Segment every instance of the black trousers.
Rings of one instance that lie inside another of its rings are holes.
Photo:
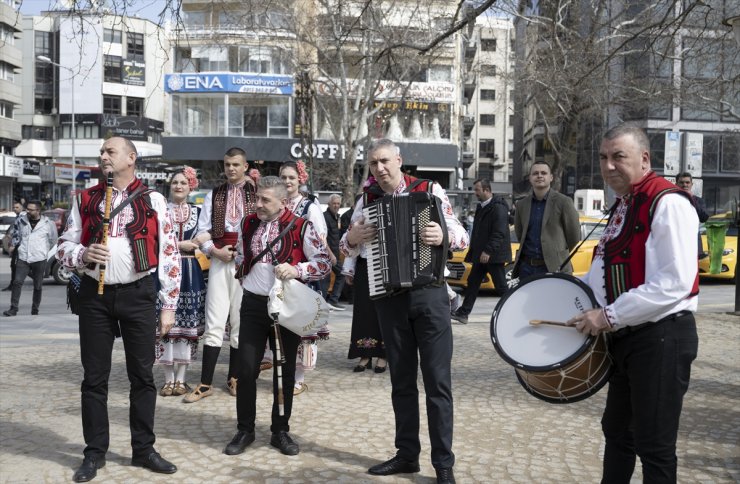
[[[498,296],[502,296],[507,290],[507,284],[505,272],[504,263],[473,263],[467,281],[467,286],[463,303],[458,310],[458,314],[465,315],[469,315],[472,311],[474,305],[483,279],[486,273],[490,274],[492,279]]]
[[[643,481],[647,483],[675,483],[677,468],[676,443],[683,398],[689,386],[691,363],[697,357],[698,341],[695,320],[692,313],[683,316],[649,324],[631,333],[611,335],[611,352],[616,370],[610,379],[606,405],[602,420],[602,427],[606,442],[602,483],[629,483],[635,466],[636,456],[640,457],[643,470]]]
[[[453,401],[451,385],[451,364],[453,345],[448,296],[445,287],[427,287],[406,292],[376,301],[377,312],[385,345],[392,386],[392,399],[396,428],[395,445],[398,450],[397,455],[408,460],[417,460],[420,453],[419,424],[420,413],[418,401],[417,368],[421,367],[426,397],[427,416],[431,446],[431,460],[434,467],[439,468],[453,467],[455,459],[452,451],[453,425]]]
[[[129,419],[133,457],[145,456],[152,452],[155,439],[153,426],[157,391],[153,377],[156,313],[155,304],[157,295],[152,278],[147,276],[129,285],[106,285],[102,297],[97,294],[97,281],[85,275],[81,282],[79,325],[81,359],[84,371],[84,377],[81,388],[82,425],[86,446],[84,456],[101,457],[107,452],[109,445],[109,422],[107,408],[108,385],[114,340],[119,331],[123,340],[128,378],[131,386],[129,396]]]
[[[32,311],[38,311],[42,296],[42,289],[43,281],[46,265],[46,260],[31,263],[18,259],[16,266],[15,275],[12,282],[11,303],[10,309],[17,311],[19,307],[20,297],[25,279],[30,275],[33,281]]]
[[[240,313],[241,317],[238,349],[239,367],[237,393],[237,410],[238,430],[250,432],[254,432],[256,417],[256,381],[259,374],[259,366],[264,353],[266,343],[269,339],[271,349],[275,349],[273,322],[267,311],[267,297],[255,295],[247,291],[244,291]],[[273,366],[273,401],[270,432],[289,431],[289,421],[292,411],[293,395],[295,380],[295,371],[297,351],[301,338],[287,329],[280,327],[281,341],[282,339],[281,353],[285,360],[282,370],[284,405],[284,416],[279,416],[277,366]],[[272,361],[277,364],[277,358]]]

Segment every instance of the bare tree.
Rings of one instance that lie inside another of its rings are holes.
[[[580,148],[592,142],[588,126],[601,126],[609,120],[671,119],[673,107],[678,105],[684,114],[695,110],[697,118],[735,122],[739,121],[738,102],[740,58],[728,32],[720,27],[722,0],[706,2],[675,0],[644,1],[582,0],[554,0],[540,3],[538,12],[529,11],[527,2],[520,2],[517,12],[512,12],[518,23],[526,22],[526,37],[517,39],[521,46],[514,80],[525,118],[544,132],[544,145],[552,152],[553,171],[560,176],[565,166],[576,166]],[[591,157],[593,153],[582,153],[581,157]]]

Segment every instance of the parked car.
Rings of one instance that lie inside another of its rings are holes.
[[[601,219],[581,216],[580,219],[582,240],[586,239],[571,260],[574,268],[574,275],[580,276],[586,273],[590,267],[593,251],[606,226],[606,219]],[[454,252],[452,257],[447,263],[447,267],[450,272],[447,282],[452,286],[467,287],[467,281],[471,268],[471,263],[463,262],[468,250]],[[510,234],[512,254],[516,254],[520,246],[512,225]],[[494,290],[493,282],[487,273],[481,284],[481,289]],[[507,279],[510,279],[513,266],[513,262],[506,267]]]
[[[69,215],[70,210],[61,208],[55,208],[53,209],[42,211],[42,215],[47,217],[56,224],[58,234],[61,235],[66,225],[67,219]]]
[[[12,235],[12,227],[17,215],[12,211],[8,211],[6,212],[0,212],[0,233],[3,237],[2,242],[2,250],[4,254],[9,254],[8,250],[10,245],[10,239]]]
[[[47,254],[47,260],[45,277],[52,277],[57,284],[67,284],[72,273],[69,269],[65,268],[55,257],[57,248],[55,244]]]
[[[708,244],[705,227],[702,224],[701,231],[702,245],[704,252],[699,259],[699,274],[701,279],[709,279],[734,280],[737,268],[738,226],[732,220],[732,214],[729,212],[712,216],[708,221],[715,221],[726,220],[730,223],[725,236],[724,248],[722,254],[722,262],[720,274],[710,274],[710,260]]]

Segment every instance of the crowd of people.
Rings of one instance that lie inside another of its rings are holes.
[[[263,176],[249,167],[245,150],[231,147],[222,158],[226,181],[209,192],[201,208],[188,203],[188,195],[199,186],[195,170],[187,167],[171,175],[169,201],[136,179],[136,147],[124,137],[108,138],[100,150],[100,167],[109,179],[76,195],[66,228],[57,244],[57,259],[82,276],[77,289],[81,358],[84,375],[81,390],[84,460],[73,476],[76,482],[90,481],[104,465],[109,442],[107,398],[113,340],[123,337],[130,391],[131,464],[161,473],[175,473],[178,468],[155,451],[154,418],[156,397],[180,396],[192,404],[212,395],[217,360],[226,338],[230,348],[226,387],[236,399],[236,433],[224,448],[225,455],[240,455],[255,439],[257,376],[274,364],[270,444],[289,457],[301,451],[289,430],[294,396],[306,391],[305,372],[316,367],[319,342],[329,336],[328,327],[303,337],[275,324],[267,304],[274,281],[297,279],[320,293],[335,312],[346,309],[339,300],[345,283],[353,291],[352,326],[347,358],[357,361],[354,372],[390,373],[395,421],[395,456],[367,469],[372,476],[418,472],[421,448],[418,370],[423,376],[431,456],[438,483],[454,482],[451,320],[466,323],[484,275],[490,274],[500,297],[510,291],[502,267],[514,259],[516,278],[546,277],[548,272],[573,272],[566,259],[580,238],[579,218],[569,199],[551,189],[553,174],[549,164],[536,161],[530,169],[531,194],[517,202],[513,224],[522,249],[513,257],[509,236],[509,211],[506,201],[492,193],[489,179],[475,180],[474,191],[479,201],[470,236],[457,218],[442,186],[403,173],[400,148],[388,139],[373,140],[366,152],[370,175],[350,210],[340,217],[341,197],[332,196],[324,213],[315,197],[301,190],[308,176],[302,162],[285,162],[276,176]],[[618,196],[584,282],[591,288],[600,307],[575,315],[568,323],[589,336],[606,335],[614,364],[602,423],[606,444],[603,482],[628,482],[638,455],[647,480],[676,482],[675,448],[681,407],[698,343],[693,315],[697,307],[698,282],[696,237],[699,211],[696,198],[651,172],[648,140],[642,130],[624,125],[606,132],[600,151],[602,176]],[[419,227],[420,243],[467,251],[472,268],[463,304],[456,310],[443,281],[371,297],[368,266],[379,229],[364,210],[385,196],[427,191],[440,204],[443,220]],[[38,256],[58,241],[55,227],[40,215],[40,203],[32,200],[19,215],[13,240],[16,257],[9,316],[16,315],[23,280],[30,274],[34,279],[33,313],[37,313],[42,291],[36,289]],[[203,342],[200,381],[191,388],[187,371]],[[155,387],[154,364],[163,368],[163,386]],[[206,283],[199,251],[211,259]],[[269,358],[278,346],[285,358],[279,365]]]

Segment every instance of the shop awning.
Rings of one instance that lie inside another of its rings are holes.
[[[24,175],[16,179],[17,183],[24,183],[41,184],[42,182],[41,177],[38,175]]]

